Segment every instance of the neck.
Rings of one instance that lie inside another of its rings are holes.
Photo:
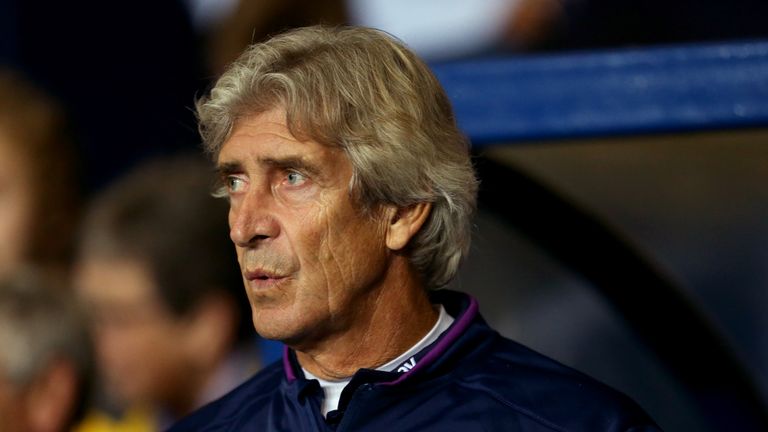
[[[308,346],[295,346],[297,358],[302,367],[319,378],[330,380],[337,380],[350,377],[360,368],[375,368],[389,362],[418,342],[433,327],[439,315],[429,301],[426,291],[418,279],[410,270],[407,264],[400,266],[401,271],[394,270],[380,286],[372,290],[354,316],[352,324],[344,331]]]

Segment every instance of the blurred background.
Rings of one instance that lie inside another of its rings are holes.
[[[408,2],[399,0],[174,0],[113,3],[96,1],[0,0],[0,279],[15,280],[31,269],[55,277],[10,285],[46,285],[85,305],[79,313],[90,319],[93,344],[72,355],[71,367],[54,367],[49,359],[66,357],[54,342],[28,354],[39,367],[11,375],[12,358],[0,354],[0,425],[21,424],[16,430],[36,430],[33,409],[7,403],[34,383],[68,375],[72,387],[93,389],[62,394],[61,419],[51,430],[158,430],[278,355],[275,345],[240,337],[239,313],[226,290],[184,303],[183,294],[167,287],[185,284],[167,276],[161,247],[151,244],[125,255],[107,245],[124,235],[142,235],[122,219],[140,221],[149,200],[163,201],[163,196],[139,198],[140,185],[158,165],[181,172],[198,162],[179,162],[177,154],[200,154],[192,104],[246,45],[288,28],[312,24],[357,24],[384,29],[401,39],[431,63],[455,105],[458,120],[470,139],[483,186],[471,255],[453,286],[478,297],[483,315],[501,332],[632,395],[666,431],[766,430],[768,415],[768,168],[768,3],[757,0],[612,0],[453,0]],[[188,371],[204,371],[194,389],[118,382],[120,352],[104,343],[104,334],[121,336],[137,362],[184,364]],[[199,326],[229,316],[230,327],[220,329],[232,343],[218,348],[205,365],[186,363],[186,357],[162,356],[140,341],[180,340],[182,335],[193,335],[177,353],[199,346]],[[179,177],[165,192],[186,188],[206,194],[206,180]],[[137,202],[109,226],[106,209],[131,200]],[[121,271],[126,288],[98,276]],[[93,387],[85,358],[87,351],[98,375]],[[209,245],[228,236],[224,226],[218,239],[198,238]],[[190,401],[174,397],[178,392],[197,395]],[[223,277],[211,285],[237,285]],[[172,219],[175,209],[156,210]],[[73,398],[90,408],[76,408]]]

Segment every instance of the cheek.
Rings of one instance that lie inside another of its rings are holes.
[[[384,246],[384,231],[380,223],[350,210],[341,214],[326,217],[324,229],[318,252],[318,258],[325,271],[326,278],[333,283],[343,286],[347,289],[366,286],[372,283],[385,266],[386,256],[386,250]]]
[[[284,185],[278,185],[272,188],[272,192],[275,197],[277,202],[296,211],[306,210],[317,204],[323,193],[316,184],[307,184],[297,187],[292,187]]]
[[[305,246],[310,252],[310,256],[316,259],[317,265],[321,267],[325,274],[336,273],[342,270],[338,267],[345,264],[349,243],[354,243],[347,236],[346,232],[345,221],[340,219],[325,208],[321,208],[319,212],[312,217],[306,217],[301,221],[303,227],[312,227],[311,231],[307,228],[301,237],[307,242]]]

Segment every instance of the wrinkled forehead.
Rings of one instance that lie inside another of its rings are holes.
[[[324,94],[313,95],[307,90],[302,91],[301,87],[291,90],[279,83],[275,85],[269,85],[255,89],[234,106],[232,127],[229,132],[229,137],[237,129],[238,124],[260,115],[271,113],[274,119],[282,121],[293,136],[300,141],[312,140],[328,146],[340,146],[338,135],[344,121],[337,109],[330,109],[329,106],[335,106],[339,104],[332,95]],[[347,115],[357,115],[352,112]]]
[[[236,117],[228,134],[219,147],[214,159],[217,164],[221,161],[222,151],[226,145],[247,138],[274,140],[273,147],[286,143],[297,143],[304,144],[303,148],[310,149],[316,147],[322,147],[329,151],[343,155],[347,162],[351,162],[343,146],[334,138],[330,138],[329,134],[324,131],[330,128],[320,124],[314,119],[304,114],[302,110],[294,111],[285,108],[284,104],[267,105],[264,109],[245,111]]]
[[[338,147],[325,145],[303,135],[295,136],[286,123],[286,116],[283,109],[277,108],[242,118],[234,127],[229,137],[224,143],[219,153],[216,164],[219,171],[226,170],[230,167],[241,168],[250,163],[267,167],[287,169],[296,169],[307,174],[319,175],[326,171],[344,171],[351,166],[348,156]]]

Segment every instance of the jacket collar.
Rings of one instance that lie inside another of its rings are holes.
[[[450,315],[454,317],[454,322],[435,342],[423,349],[408,361],[409,368],[404,372],[385,372],[366,369],[362,369],[355,374],[353,381],[364,380],[368,382],[376,382],[382,385],[389,386],[397,385],[409,380],[434,366],[438,361],[450,348],[454,346],[478,316],[478,303],[475,298],[467,294],[449,290],[438,290],[430,292],[430,298],[433,304],[442,304]],[[283,355],[283,367],[286,379],[289,383],[299,380],[303,380],[303,373],[293,351],[285,345]]]

